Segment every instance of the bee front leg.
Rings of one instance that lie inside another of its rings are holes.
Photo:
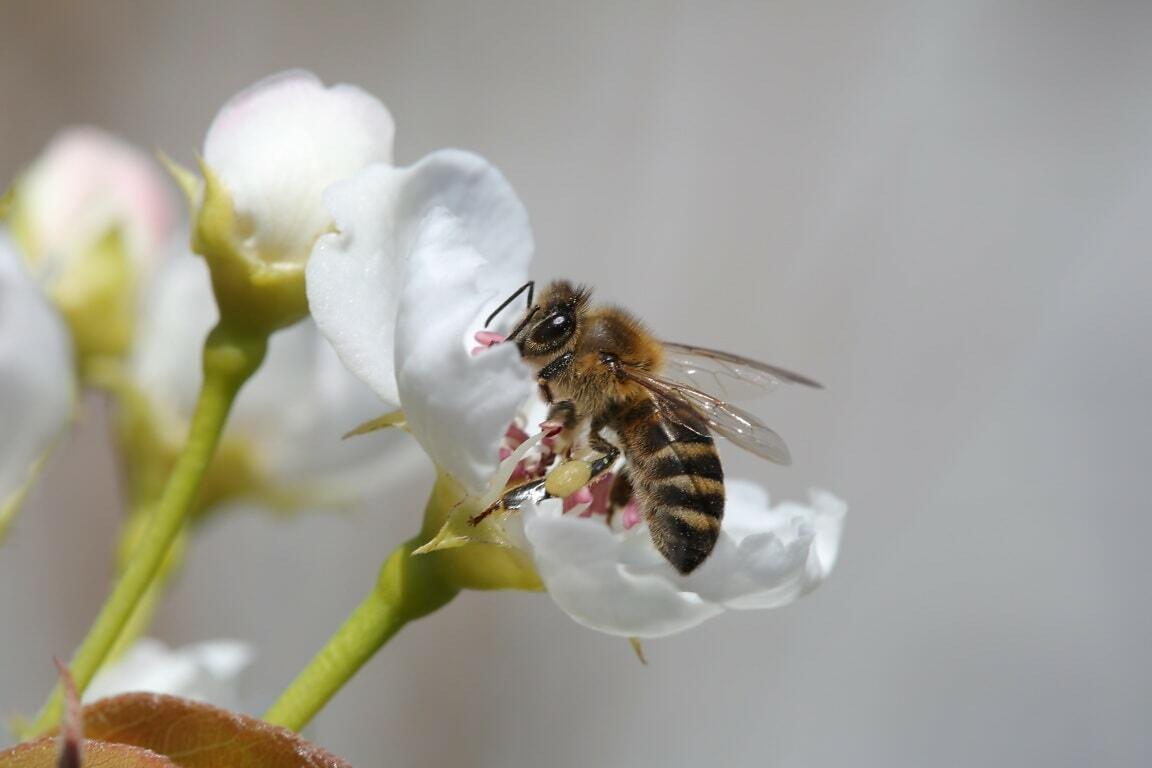
[[[540,424],[541,430],[545,432],[546,438],[545,443],[554,454],[570,458],[572,449],[580,426],[583,420],[577,413],[575,405],[569,400],[552,403],[546,420]]]

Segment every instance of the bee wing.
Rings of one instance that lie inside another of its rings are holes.
[[[663,342],[666,365],[673,378],[680,380],[701,391],[714,391],[722,394],[729,399],[750,399],[774,390],[783,383],[792,383],[817,388],[824,388],[820,384],[809,378],[782,368],[744,357],[712,349],[671,342]]]
[[[621,369],[627,378],[645,387],[652,395],[665,418],[669,419],[699,434],[703,434],[696,418],[700,419],[713,431],[742,448],[778,464],[787,465],[791,463],[790,452],[780,435],[746,411],[685,383],[666,379],[623,365]],[[697,418],[686,417],[685,412]]]

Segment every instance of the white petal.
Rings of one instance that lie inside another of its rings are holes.
[[[156,639],[142,637],[120,659],[103,669],[92,681],[84,695],[87,702],[127,692],[146,692],[168,694],[205,702],[229,709],[238,709],[240,702],[238,679],[241,672],[251,664],[254,654],[249,644],[231,640],[214,640],[172,649]]]
[[[14,248],[4,235],[0,235],[0,425],[0,511],[24,489],[34,468],[63,430],[71,414],[75,396],[74,370],[70,340],[62,322],[25,270]]]
[[[396,244],[397,196],[406,172],[386,166],[372,166],[347,181],[334,185],[325,196],[325,201],[335,220],[337,232],[323,236],[318,240],[307,265],[306,277],[309,308],[317,325],[349,370],[370,386],[389,408],[399,408],[394,358],[395,350],[395,327],[405,263]]]
[[[628,532],[614,534],[601,518],[587,518],[546,512],[545,507],[554,509],[560,505],[552,501],[535,510],[522,510],[525,537],[530,543],[536,568],[551,597],[560,608],[581,624],[608,633],[631,637],[657,637],[688,629],[723,611],[722,607],[708,602],[689,592],[682,592],[659,567],[653,572],[637,572],[623,564],[635,554],[637,536],[647,537],[647,527],[639,526]]]
[[[380,404],[373,394],[345,369],[310,319],[274,335],[264,364],[239,395],[228,428],[230,436],[247,441],[271,476],[267,479],[282,496],[300,488],[310,498],[322,498],[336,504],[363,497],[386,476],[380,470],[388,455],[376,439],[341,440],[342,433],[381,413]],[[201,380],[200,356],[204,339],[218,318],[205,261],[180,250],[173,253],[151,286],[139,340],[132,362],[135,380],[170,423],[173,443],[183,442]]]
[[[581,518],[575,515],[561,515],[555,502],[521,511],[520,520],[536,566],[552,599],[578,622],[607,633],[635,637],[659,637],[689,628],[727,609],[772,608],[788,603],[820,584],[834,565],[846,507],[842,501],[825,492],[813,492],[811,506],[788,502],[769,509],[767,494],[754,484],[738,480],[728,480],[725,522],[714,552],[692,575],[682,576],[657,554],[644,524],[627,531],[612,531],[600,517]]]
[[[326,88],[314,74],[295,69],[272,76],[235,95],[218,114],[208,132],[204,149],[205,162],[218,174],[229,191],[243,226],[251,230],[251,248],[268,258],[305,259],[315,239],[332,221],[321,200],[325,188],[375,162],[391,163],[394,124],[391,115],[379,100],[357,87],[344,84]]]
[[[84,252],[113,229],[119,230],[127,245],[129,254],[141,264],[146,264],[154,258],[172,229],[176,218],[174,201],[168,184],[151,158],[123,140],[94,127],[81,126],[62,130],[26,172],[19,184],[21,214],[26,216],[33,247],[39,259],[37,272],[54,272],[64,268],[68,260]]]
[[[270,481],[282,489],[301,488],[311,497],[337,504],[365,496],[388,481],[385,466],[397,458],[377,437],[343,440],[344,433],[382,413],[380,402],[371,391],[347,371],[311,320],[306,320],[273,336],[266,362],[237,400],[234,427],[255,444],[271,474]]]
[[[685,583],[706,599],[734,608],[770,608],[785,605],[818,586],[829,573],[835,562],[846,509],[844,502],[825,491],[812,492],[810,507],[793,501],[768,508],[766,496],[759,487],[746,481],[731,480],[726,483],[728,494],[723,532],[715,552]]]
[[[191,413],[202,381],[201,359],[204,340],[218,319],[218,315],[205,261],[187,252],[186,237],[173,244],[170,254],[143,293],[143,308],[131,364],[134,382],[178,419],[182,429]]]
[[[499,440],[518,407],[532,390],[531,378],[513,348],[494,348],[474,358],[470,353],[473,332],[480,330],[486,313],[525,281],[533,246],[526,212],[503,176],[480,157],[457,151],[440,151],[403,170],[378,165],[332,188],[327,197],[339,232],[321,237],[309,262],[307,274],[309,301],[315,321],[350,370],[370,385],[389,406],[404,408],[410,429],[436,463],[471,490],[481,490],[496,465]]]
[[[465,339],[481,327],[479,316],[499,292],[483,290],[484,273],[492,267],[479,258],[459,220],[439,209],[426,216],[412,251],[402,296],[397,331],[397,358],[400,398],[410,430],[437,465],[473,492],[483,489],[498,464],[498,446],[516,411],[533,390],[532,377],[513,345],[502,345],[473,356]],[[524,278],[523,272],[510,281],[516,283]]]

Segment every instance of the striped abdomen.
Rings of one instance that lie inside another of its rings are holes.
[[[654,544],[664,557],[681,573],[688,574],[700,565],[712,550],[719,535],[724,506],[723,474],[717,450],[707,426],[694,411],[683,410],[668,418],[659,411],[651,399],[646,398],[620,409],[611,424],[619,434],[630,468],[630,474],[636,498],[646,517]]]

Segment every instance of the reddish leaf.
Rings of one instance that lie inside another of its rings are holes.
[[[176,768],[177,764],[166,757],[143,748],[122,744],[85,740],[83,744],[83,764],[85,768]],[[0,768],[57,768],[59,757],[59,741],[57,737],[48,736],[34,742],[25,743],[0,753]]]
[[[65,709],[63,717],[61,742],[57,764],[58,768],[81,768],[82,763],[81,755],[84,741],[82,713],[79,694],[69,668],[58,657],[54,659],[65,694]]]
[[[233,713],[205,704],[165,695],[134,693],[103,699],[84,708],[85,731],[89,738],[143,747],[167,756],[182,768],[215,768],[222,765],[231,768],[350,768],[349,764],[302,739],[292,731],[271,725],[255,718]]]

